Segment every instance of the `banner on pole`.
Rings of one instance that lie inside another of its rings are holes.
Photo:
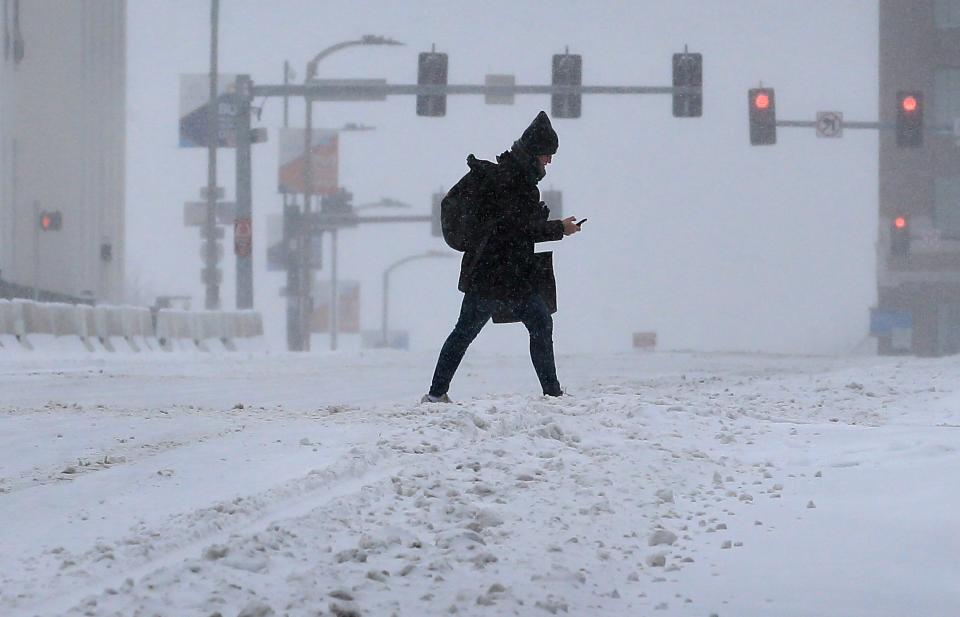
[[[358,333],[360,329],[360,285],[358,281],[352,280],[339,280],[338,285],[338,331],[342,333]],[[314,310],[311,317],[311,332],[318,333],[326,333],[330,331],[330,313],[331,285],[329,280],[314,281],[312,292]]]
[[[313,129],[311,143],[311,193],[318,196],[328,196],[337,192],[338,184],[338,132],[329,130]],[[305,149],[305,129],[284,128],[280,130],[279,149],[278,191],[282,193],[302,194],[306,192],[305,177],[306,162]]]

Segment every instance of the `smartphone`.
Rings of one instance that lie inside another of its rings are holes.
[[[589,219],[585,218],[576,222],[576,225],[579,227]]]

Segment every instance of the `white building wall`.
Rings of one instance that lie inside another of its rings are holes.
[[[99,300],[117,302],[123,300],[126,0],[19,0],[23,55],[19,62],[3,60],[4,93],[2,115],[5,171],[0,235],[3,277],[14,282],[77,296],[91,295]],[[43,233],[38,231],[37,214],[43,210],[62,212],[63,230]],[[103,246],[109,246],[109,261],[102,253]],[[1,0],[11,8],[18,0]],[[8,93],[6,85],[13,82],[13,90]],[[8,23],[13,12],[6,13]]]

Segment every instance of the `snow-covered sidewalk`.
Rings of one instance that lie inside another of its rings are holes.
[[[550,400],[534,395],[535,379],[526,357],[468,357],[454,385],[455,405],[416,405],[432,367],[432,355],[382,354],[255,354],[53,358],[26,356],[0,358],[0,615],[442,615],[560,615],[821,616],[950,616],[960,613],[960,496],[960,363],[956,359],[824,358],[690,354],[616,354],[560,357],[559,365],[573,396]]]

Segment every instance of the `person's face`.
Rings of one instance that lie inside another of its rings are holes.
[[[552,155],[548,154],[542,155],[536,155],[537,163],[541,174],[546,174],[546,165],[552,162]]]

